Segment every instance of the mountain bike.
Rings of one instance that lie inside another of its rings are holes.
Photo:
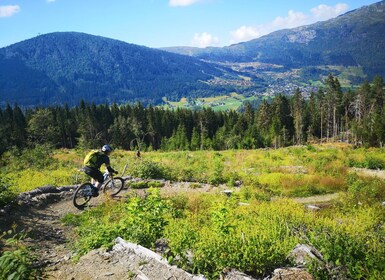
[[[88,202],[94,197],[94,192],[95,186],[90,182],[81,184],[79,187],[77,187],[73,196],[73,202],[74,206],[80,209],[85,207]],[[99,190],[100,191],[102,190],[104,194],[106,194],[110,196],[114,196],[118,194],[122,190],[124,186],[124,179],[121,177],[114,177],[113,174],[106,171],[103,175],[105,179]]]

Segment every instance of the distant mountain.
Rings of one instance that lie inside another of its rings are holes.
[[[61,32],[43,35],[0,49],[0,106],[8,103],[29,106],[56,104],[63,104],[76,105],[82,99],[91,102],[99,103],[135,101],[140,101],[146,103],[158,103],[162,101],[162,97],[177,99],[183,96],[198,96],[213,95],[218,90],[224,90],[212,85],[208,85],[207,81],[216,77],[231,74],[232,70],[216,65],[207,63],[192,57],[185,56],[164,51],[126,43],[102,37],[80,33],[68,32]]]
[[[350,12],[330,20],[296,28],[277,31],[254,40],[221,48],[198,48],[178,47],[159,50],[93,35],[73,32],[60,32],[43,35],[0,49],[0,106],[17,103],[22,106],[43,106],[57,104],[77,105],[81,99],[89,102],[102,103],[119,103],[140,101],[146,104],[161,104],[164,99],[177,101],[182,97],[189,97],[192,102],[194,98],[228,94],[234,92],[248,97],[273,96],[280,93],[292,94],[298,86],[305,95],[316,90],[317,81],[321,81],[332,71],[341,76],[347,88],[366,79],[371,80],[376,74],[385,77],[385,0]]]
[[[328,65],[361,66],[369,79],[377,75],[385,76],[385,0],[353,11],[330,20],[296,28],[277,31],[254,40],[221,48],[205,48],[205,49],[182,47],[164,48],[164,50],[192,56],[202,59],[213,61],[244,62],[257,62],[281,65],[286,67],[297,68],[312,66]]]

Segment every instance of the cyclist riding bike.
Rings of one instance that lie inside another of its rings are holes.
[[[93,179],[93,183],[95,187],[92,194],[96,198],[99,194],[99,189],[105,179],[101,171],[100,172],[100,168],[104,163],[109,173],[113,173],[117,174],[118,172],[113,169],[110,165],[110,161],[109,156],[113,150],[111,146],[105,145],[99,150],[93,150],[89,152],[86,156],[84,160],[84,172],[88,175]]]

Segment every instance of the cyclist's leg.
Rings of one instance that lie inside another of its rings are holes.
[[[84,168],[84,172],[89,176],[90,176],[93,184],[103,183],[104,179],[102,172],[100,170],[86,166]]]
[[[98,175],[92,178],[95,180],[95,188],[96,186],[99,190],[102,185],[104,181],[104,177],[102,173],[98,170],[96,171],[98,171],[97,174],[94,175]]]
[[[100,188],[102,183],[103,183],[104,179],[103,175],[100,170],[93,168],[89,167],[85,167],[85,173],[91,177],[92,179],[92,184],[97,188],[97,192],[98,192]]]

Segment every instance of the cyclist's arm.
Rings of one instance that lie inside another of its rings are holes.
[[[106,165],[107,167],[107,169],[109,173],[113,173],[117,174],[118,172],[111,167],[110,165]]]
[[[111,167],[110,163],[109,158],[107,158],[105,164],[107,169],[109,173],[113,173],[117,174],[118,172]]]

